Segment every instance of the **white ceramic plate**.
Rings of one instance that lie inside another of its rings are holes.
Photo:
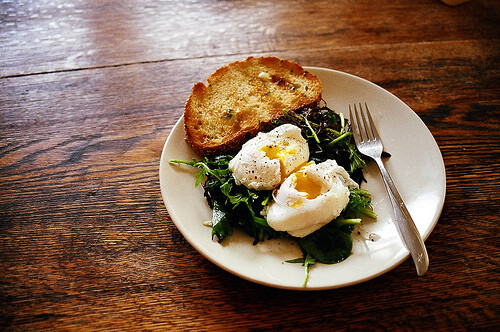
[[[190,167],[168,164],[171,159],[190,160],[197,157],[184,140],[183,118],[180,118],[165,143],[160,162],[160,183],[162,195],[170,216],[177,227],[190,244],[205,257],[222,268],[245,279],[258,283],[279,288],[303,290],[315,290],[336,288],[363,282],[387,272],[408,258],[409,254],[402,244],[394,224],[391,206],[376,166],[369,161],[367,181],[362,187],[369,190],[378,219],[374,221],[367,219],[353,231],[353,254],[341,263],[330,265],[317,264],[311,268],[307,287],[303,289],[304,267],[300,264],[288,263],[284,261],[301,257],[301,251],[295,243],[287,240],[270,240],[252,246],[253,238],[237,232],[221,244],[211,241],[211,228],[203,225],[203,221],[211,220],[211,211],[205,200],[202,187],[194,188],[196,171]],[[385,163],[424,240],[428,237],[437,222],[443,206],[445,197],[445,169],[440,151],[432,135],[417,115],[405,104],[391,93],[368,81],[346,73],[322,68],[305,67],[320,78],[324,89],[323,98],[329,107],[348,116],[348,104],[367,102],[385,147],[392,155]]]

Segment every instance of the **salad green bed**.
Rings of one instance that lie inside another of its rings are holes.
[[[265,205],[272,199],[272,191],[258,191],[236,184],[228,165],[234,155],[220,155],[191,161],[171,160],[171,163],[189,165],[200,169],[196,176],[195,186],[203,185],[205,198],[213,211],[211,223],[212,229],[212,238],[220,242],[232,234],[235,228],[240,228],[254,239],[254,244],[275,238],[293,237],[285,232],[276,231],[270,227],[260,213]],[[295,113],[286,111],[283,117],[273,123],[273,128],[288,122],[301,128],[302,135],[309,143],[310,159],[318,163],[331,159],[336,160],[338,165],[343,166],[354,181],[360,184],[364,180],[363,171],[367,166],[355,146],[349,124],[346,119],[326,106],[313,108],[307,108]],[[362,215],[377,218],[371,207],[371,195],[365,190],[351,187],[348,205],[337,218],[308,236],[296,239],[304,256],[287,262],[292,263],[302,263],[305,268],[304,287],[307,282],[310,267],[316,263],[332,264],[343,261],[351,254],[352,246],[351,234],[355,226],[360,223]]]

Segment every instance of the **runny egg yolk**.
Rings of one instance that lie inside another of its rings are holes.
[[[266,156],[270,159],[278,159],[280,163],[280,168],[282,179],[286,178],[286,171],[285,160],[287,156],[293,155],[296,153],[296,149],[293,147],[288,149],[289,143],[286,141],[282,141],[277,144],[266,145],[259,150],[265,152]]]
[[[313,199],[317,197],[322,194],[322,185],[319,183],[314,181],[308,176],[307,172],[301,170],[295,173],[292,181],[297,191],[305,193],[307,199]]]

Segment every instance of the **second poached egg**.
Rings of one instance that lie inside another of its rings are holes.
[[[336,218],[348,204],[350,194],[349,187],[358,187],[357,183],[352,180],[347,172],[333,160],[327,160],[319,164],[309,163],[287,178],[273,196],[274,201],[267,206],[262,213],[266,216],[269,226],[278,231],[285,231],[296,237],[303,237],[312,233]]]

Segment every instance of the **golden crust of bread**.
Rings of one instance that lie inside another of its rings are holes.
[[[319,103],[322,96],[322,88],[320,80],[315,76],[305,70],[297,63],[275,57],[250,57],[243,61],[236,61],[218,69],[207,78],[207,86],[201,82],[195,84],[185,106],[184,117],[186,139],[196,153],[201,156],[235,152],[239,150],[242,144],[262,130],[266,129],[269,124],[283,114],[284,109],[295,111],[301,108]]]

